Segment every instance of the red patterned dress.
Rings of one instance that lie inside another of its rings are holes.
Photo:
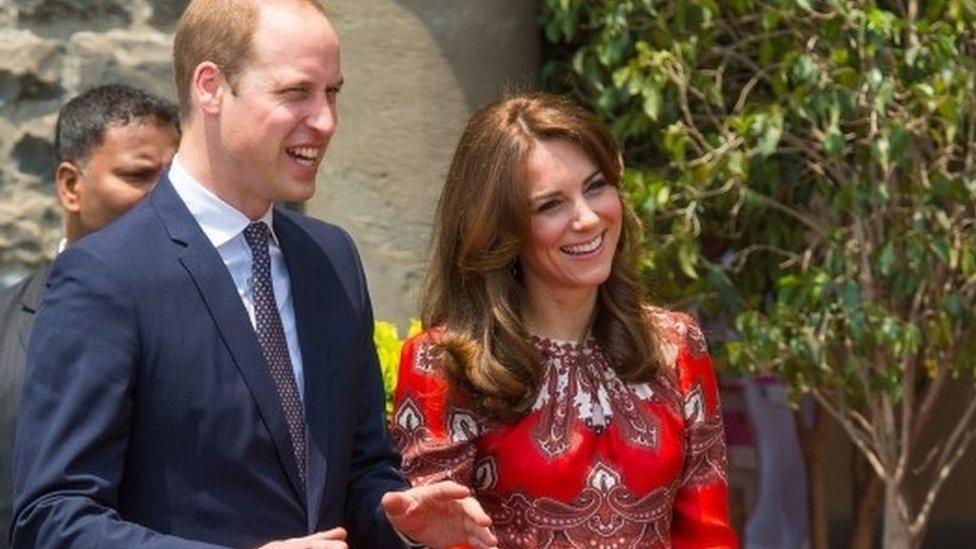
[[[665,357],[673,366],[649,384],[626,384],[616,376],[594,340],[574,344],[533,337],[544,361],[545,379],[532,411],[516,423],[502,424],[480,417],[451,394],[434,356],[430,331],[413,338],[404,345],[391,430],[404,459],[404,469],[415,485],[448,479],[470,486],[493,521],[493,528],[502,548],[737,547],[737,541],[729,523],[727,507],[726,458],[715,376],[700,328],[686,315],[656,309],[651,313],[666,342]]]

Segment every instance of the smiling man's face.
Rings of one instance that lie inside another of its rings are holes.
[[[336,98],[342,83],[337,38],[327,19],[312,8],[276,3],[261,7],[249,62],[236,77],[234,86],[225,83],[219,120],[219,134],[225,165],[221,171],[234,172],[234,185],[241,194],[256,203],[301,202],[311,197],[315,191],[316,174],[336,125]],[[260,211],[247,211],[251,215],[262,215]]]

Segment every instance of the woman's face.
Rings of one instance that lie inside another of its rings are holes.
[[[526,288],[530,293],[588,289],[593,291],[609,277],[614,254],[621,232],[622,207],[617,189],[609,183],[591,158],[573,143],[557,139],[537,141],[527,160],[527,173],[529,181],[530,229],[521,254],[521,260]]]

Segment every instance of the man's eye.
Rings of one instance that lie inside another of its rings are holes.
[[[121,177],[125,180],[132,183],[145,183],[154,182],[159,175],[158,171],[152,170],[154,171],[149,171],[129,172],[121,174]]]
[[[290,98],[304,98],[307,94],[307,89],[300,87],[295,87],[291,88],[287,88],[280,93]]]

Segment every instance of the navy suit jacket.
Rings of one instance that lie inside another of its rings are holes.
[[[38,305],[50,268],[45,266],[30,275],[19,283],[0,292],[0,549],[9,548],[7,534],[9,529],[12,510],[12,451],[17,412],[21,395],[26,349]]]
[[[383,493],[406,487],[385,431],[381,379],[372,337],[372,312],[361,264],[351,239],[340,228],[283,210],[275,211],[274,227],[289,271],[304,369],[305,411],[309,434],[307,486],[301,485],[283,410],[254,331],[227,268],[167,179],[163,179],[150,196],[113,224],[79,242],[57,257],[29,345],[26,378],[15,448],[15,504],[12,537],[14,547],[249,547],[343,525],[349,530],[351,547],[393,547],[401,545],[378,504]]]

